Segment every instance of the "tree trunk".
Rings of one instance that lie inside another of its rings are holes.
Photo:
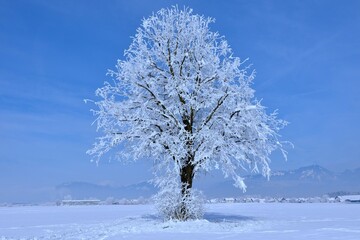
[[[194,172],[193,173],[194,168],[192,164],[189,163],[189,164],[185,166],[181,169],[180,178],[181,176],[182,192],[183,196],[189,191],[186,191],[192,188],[192,187]]]
[[[190,213],[188,206],[189,202],[187,201],[190,197],[192,185],[193,183],[194,171],[195,165],[193,165],[194,156],[192,152],[193,142],[190,137],[186,141],[187,148],[188,152],[188,156],[185,162],[185,165],[181,168],[180,172],[181,186],[182,202],[180,208],[180,215],[181,220],[186,220],[190,217],[189,213]],[[183,115],[183,123],[185,126],[185,130],[192,136],[192,128],[194,116],[194,112],[191,107],[191,112],[189,116]],[[179,94],[180,101],[185,104],[183,98]]]
[[[190,217],[189,215],[189,211],[186,200],[190,197],[190,191],[192,187],[194,174],[194,167],[190,162],[182,168],[180,173],[181,183],[181,192],[183,201],[182,202],[180,208],[180,217],[179,215],[180,220],[186,220]]]

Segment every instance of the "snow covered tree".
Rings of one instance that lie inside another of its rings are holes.
[[[225,39],[216,32],[210,31],[209,25],[214,19],[194,14],[191,9],[181,10],[175,6],[169,9],[162,9],[148,18],[143,20],[128,50],[125,51],[125,60],[118,60],[115,71],[108,71],[114,81],[110,83],[106,82],[102,88],[97,89],[96,93],[101,99],[95,103],[99,109],[93,110],[96,117],[97,128],[104,133],[88,153],[94,156],[97,160],[111,149],[116,149],[120,159],[130,159],[135,161],[140,158],[154,158],[155,182],[160,188],[161,192],[177,194],[178,203],[166,217],[184,220],[200,216],[191,210],[192,188],[194,179],[198,174],[220,168],[226,177],[232,177],[235,181],[234,185],[245,191],[246,186],[238,171],[242,169],[249,169],[269,177],[270,171],[269,165],[271,152],[276,149],[280,149],[286,158],[286,153],[278,139],[278,131],[285,126],[287,122],[277,119],[277,113],[267,115],[261,103],[254,98],[254,90],[250,87],[255,75],[254,71],[248,73],[248,67],[242,67],[243,63],[239,58],[233,56],[232,51]]]

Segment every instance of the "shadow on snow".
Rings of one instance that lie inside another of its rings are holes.
[[[249,221],[253,221],[258,220],[257,218],[253,217],[237,215],[222,214],[220,213],[210,212],[204,214],[204,219],[210,222],[215,222],[213,223],[220,222],[232,222]]]
[[[224,214],[213,212],[207,212],[206,214],[205,212],[203,219],[208,221],[209,222],[217,223],[220,222],[237,222],[252,221],[256,221],[260,219],[253,217],[249,216],[235,215],[228,214]],[[146,220],[151,220],[162,221],[163,219],[158,215],[149,214],[147,215],[143,215],[142,218]]]

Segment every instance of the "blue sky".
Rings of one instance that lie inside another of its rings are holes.
[[[151,177],[150,163],[142,162],[132,165],[126,165],[104,159],[97,167],[84,152],[90,148],[97,135],[90,109],[94,106],[84,103],[82,99],[95,99],[94,91],[109,79],[105,74],[107,69],[114,68],[117,59],[121,59],[142,19],[163,7],[169,7],[175,4],[192,7],[196,13],[217,18],[211,29],[225,36],[236,55],[244,59],[248,57],[258,73],[254,85],[256,95],[270,111],[279,109],[280,117],[292,123],[282,131],[283,140],[289,140],[295,144],[295,149],[289,149],[289,159],[286,163],[277,153],[273,155],[272,169],[291,169],[312,164],[319,164],[331,170],[338,171],[360,167],[360,126],[360,41],[360,1],[231,1],[217,1],[213,0],[183,1],[161,0],[151,1],[117,1],[59,0],[49,1],[1,0],[0,6],[0,195],[39,192],[64,182],[77,181],[121,185],[145,180]]]

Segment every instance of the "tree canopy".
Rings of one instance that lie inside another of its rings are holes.
[[[276,112],[268,115],[260,101],[256,100],[251,86],[256,71],[251,71],[240,58],[233,56],[232,50],[223,36],[210,30],[209,26],[215,19],[193,14],[192,9],[173,7],[168,9],[162,9],[148,18],[144,19],[137,31],[129,48],[125,52],[125,59],[117,62],[116,69],[108,72],[114,78],[112,83],[107,82],[95,92],[102,99],[96,102],[98,109],[93,110],[96,117],[97,128],[104,134],[88,152],[98,159],[105,153],[112,149],[116,149],[120,158],[136,160],[144,157],[153,159],[156,171],[155,182],[162,188],[167,187],[170,178],[174,178],[183,199],[189,197],[193,179],[197,174],[219,168],[224,175],[233,178],[235,186],[245,190],[246,186],[239,173],[239,169],[250,169],[269,178],[270,170],[269,164],[271,152],[279,148],[286,158],[285,152],[280,141],[278,131],[288,123],[278,119]]]

